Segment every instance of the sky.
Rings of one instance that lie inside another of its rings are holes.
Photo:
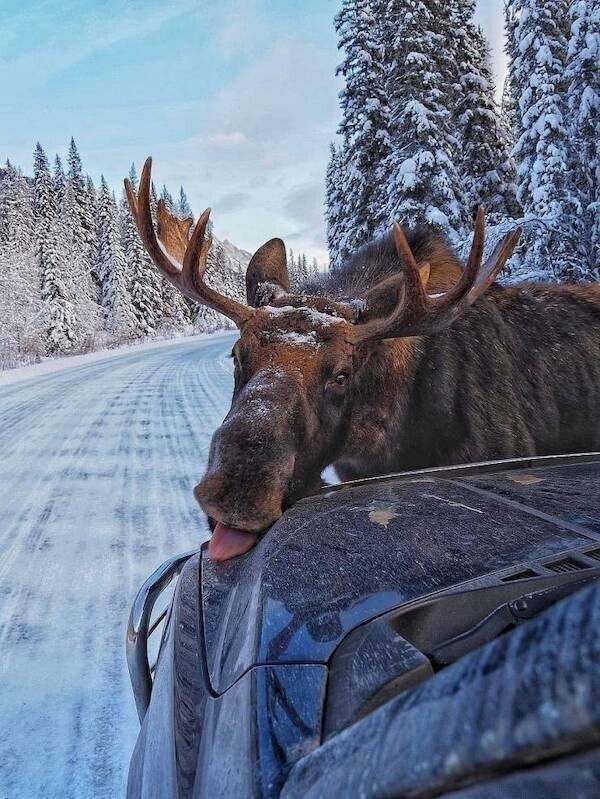
[[[148,153],[153,156],[156,185],[166,184],[174,194],[182,183],[196,214],[211,205],[216,234],[251,252],[272,236],[281,236],[293,250],[327,261],[323,215],[324,179],[329,143],[334,137],[339,118],[338,94],[342,85],[334,70],[341,59],[332,22],[341,0],[166,0],[2,0],[0,43],[0,161],[9,159],[31,174],[33,148],[38,139],[52,160],[56,151],[64,157],[71,135],[75,138],[86,170],[97,184],[102,173],[118,193],[132,162],[139,167]],[[477,18],[490,40],[496,73],[500,84],[506,67],[502,50],[502,0],[479,0]]]

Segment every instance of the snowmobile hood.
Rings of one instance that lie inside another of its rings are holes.
[[[247,554],[221,564],[210,559],[204,546],[201,563],[201,597],[207,669],[214,693],[226,691],[245,671],[259,664],[326,663],[342,639],[359,624],[410,601],[477,578],[485,585],[485,575],[536,560],[600,539],[600,517],[597,494],[600,463],[557,457],[427,471],[348,484],[301,501],[291,508]]]

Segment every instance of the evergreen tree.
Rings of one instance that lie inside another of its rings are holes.
[[[354,228],[354,218],[352,206],[353,188],[353,177],[356,173],[347,154],[347,146],[342,144],[339,148],[332,144],[326,175],[326,211],[327,239],[332,270],[339,268],[344,261],[356,248],[356,242]]]
[[[7,160],[7,165],[2,174],[2,180],[0,184],[0,247],[8,254],[27,254],[32,246],[34,225],[31,190],[20,170],[14,167]]]
[[[120,210],[120,216],[121,242],[130,273],[130,283],[129,288],[136,319],[136,335],[150,335],[154,333],[162,317],[162,302],[159,276],[154,266],[147,255],[138,235],[137,230],[129,209],[125,195],[123,195]],[[137,177],[135,166],[131,166],[129,177],[133,186],[137,187]]]
[[[387,100],[385,53],[383,40],[384,20],[379,12],[380,3],[373,0],[342,0],[342,8],[334,20],[339,39],[338,48],[344,50],[344,59],[336,71],[345,78],[345,86],[340,95],[342,118],[339,129],[354,174],[353,195],[346,209],[350,212],[346,233],[348,246],[354,248],[370,240],[376,231],[386,223],[384,186],[382,182],[382,164],[390,151],[390,113]]]
[[[73,241],[80,243],[84,260],[90,274],[95,260],[96,244],[95,219],[94,210],[91,204],[80,156],[73,138],[71,138],[67,159],[68,168],[66,192],[70,193],[68,208],[64,208],[63,215],[68,233]]]
[[[576,279],[593,277],[600,280],[600,41],[600,3],[575,0],[570,3],[569,14],[570,25],[565,72],[565,81],[567,90],[568,128],[569,135],[567,182],[568,192],[575,210],[573,223],[580,261],[576,264],[570,277]]]
[[[101,284],[101,300],[104,316],[104,326],[108,332],[121,336],[131,335],[138,325],[127,286],[129,281],[128,266],[120,241],[118,210],[114,199],[102,175],[98,200],[97,220],[98,240],[97,258],[95,270]]]
[[[26,361],[36,361],[45,354],[45,316],[41,296],[37,253],[35,245],[31,187],[20,171],[7,161],[6,169],[0,169],[0,343],[0,369],[12,367]]]
[[[488,221],[494,224],[508,217],[520,215],[516,201],[515,164],[511,157],[507,133],[498,114],[495,101],[495,88],[491,70],[489,48],[481,29],[474,24],[475,0],[454,0],[450,3],[449,28],[449,45],[453,48],[456,71],[454,90],[453,114],[459,145],[454,159],[461,173],[467,212],[472,216],[479,205],[485,205]]]
[[[564,33],[568,0],[508,0],[507,7],[511,83],[517,99],[517,143],[513,152],[518,164],[517,177],[517,196],[526,217],[539,219],[540,223],[528,244],[523,276],[546,279],[561,279],[572,273],[576,266],[572,221],[573,208],[566,192],[568,133],[564,115],[566,108],[564,101],[565,67],[567,44]]]
[[[186,194],[182,186],[180,186],[179,199],[177,205],[177,215],[182,219],[188,218],[193,216],[191,208]]]
[[[68,277],[65,273],[64,249],[61,253],[62,231],[57,212],[55,191],[46,154],[38,142],[34,154],[34,209],[37,226],[36,234],[38,247],[37,252],[41,283],[41,295],[44,302],[47,324],[47,345],[49,354],[64,352],[72,348],[76,338],[76,321]]]
[[[66,182],[66,178],[62,162],[59,155],[56,153],[54,165],[54,175],[53,173],[55,195],[56,197],[57,209],[60,213],[62,209],[64,198]]]
[[[388,193],[387,210],[388,223],[396,218],[409,225],[426,222],[456,238],[463,232],[464,201],[460,177],[453,160],[457,147],[451,124],[452,85],[456,73],[448,43],[448,18],[450,7],[441,0],[390,0],[386,14],[387,40],[393,65],[388,85],[392,123],[391,133],[392,146],[383,168]]]
[[[165,205],[166,210],[171,213],[176,213],[177,209],[174,201],[172,196],[165,185],[163,184],[160,197],[163,201]]]

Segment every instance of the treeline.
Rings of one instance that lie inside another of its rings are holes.
[[[188,303],[156,270],[144,251],[124,196],[117,198],[102,176],[98,188],[84,172],[75,142],[71,140],[65,169],[58,155],[51,166],[41,145],[35,147],[33,177],[27,177],[9,162],[0,172],[0,338],[2,353],[0,369],[65,353],[86,351],[146,337],[210,331],[230,324],[212,310]],[[214,238],[209,258],[208,279],[214,287],[242,300],[244,264],[228,254],[223,243]],[[164,185],[160,194],[171,211],[183,218],[192,214],[183,186],[175,201]],[[135,185],[138,178],[133,165],[129,176]],[[156,188],[151,186],[154,207],[158,198]]]
[[[331,264],[336,267],[355,249],[399,220],[406,224],[429,223],[445,232],[457,246],[468,238],[476,205],[485,204],[493,238],[519,220],[526,232],[510,266],[511,277],[567,281],[600,278],[600,76],[600,0],[505,0],[506,45],[510,66],[501,106],[497,108],[488,42],[474,20],[475,0],[344,0],[334,23],[344,57],[337,71],[346,80],[341,96],[340,142],[332,146],[326,182],[326,210]]]

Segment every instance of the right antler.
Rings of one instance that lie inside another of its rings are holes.
[[[521,234],[521,229],[517,228],[506,235],[485,263],[481,265],[483,251],[485,219],[484,209],[480,206],[477,213],[472,246],[465,269],[457,283],[447,292],[439,296],[429,296],[426,291],[415,259],[402,228],[397,222],[393,227],[393,235],[397,251],[405,266],[403,272],[404,284],[394,311],[387,317],[366,322],[355,326],[357,340],[389,338],[433,334],[447,328],[459,317],[487,290],[512,254]]]
[[[179,263],[166,252],[156,235],[152,220],[150,202],[151,168],[152,160],[149,156],[143,167],[137,196],[130,181],[126,178],[124,183],[129,206],[141,240],[151,258],[165,278],[188,298],[207,306],[231,319],[240,328],[254,313],[253,309],[219,293],[205,283],[204,278],[211,241],[205,238],[210,209],[205,210],[197,222],[184,252],[183,263]]]

